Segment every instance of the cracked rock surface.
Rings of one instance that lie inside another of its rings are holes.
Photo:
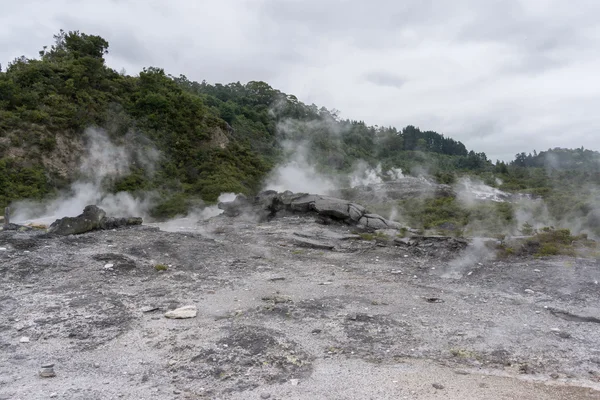
[[[0,399],[111,399],[467,399],[600,399],[599,264],[596,260],[563,257],[494,261],[473,250],[473,241],[440,237],[401,238],[383,234],[366,241],[349,224],[320,224],[317,211],[256,221],[224,215],[168,233],[156,226],[142,226],[56,237],[32,231],[0,231],[0,285]],[[186,306],[195,306],[195,318],[165,319],[165,313]],[[38,372],[44,364],[54,364],[55,377],[42,378]],[[317,200],[306,202],[322,210],[340,210]],[[294,196],[275,197],[291,204]]]

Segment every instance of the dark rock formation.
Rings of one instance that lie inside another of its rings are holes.
[[[311,214],[328,219],[334,220],[353,225],[359,225],[368,229],[398,229],[402,227],[399,223],[388,220],[379,215],[370,213],[361,205],[344,200],[328,196],[302,193],[293,193],[289,191],[278,193],[274,191],[264,191],[251,200],[239,194],[233,202],[218,203],[218,207],[223,210],[226,216],[235,217],[244,214],[254,215],[263,220],[290,213]]]
[[[140,225],[143,223],[143,219],[140,217],[123,217],[119,218],[111,217],[106,217],[101,220],[100,229],[106,230],[119,228],[125,226],[131,226]]]
[[[74,234],[80,234],[94,230],[109,229],[113,229],[125,226],[138,225],[142,225],[142,218],[137,217],[131,218],[120,218],[106,217],[105,211],[94,205],[87,205],[81,215],[74,217],[66,217],[59,219],[52,223],[48,229],[48,233],[56,235],[63,236]]]

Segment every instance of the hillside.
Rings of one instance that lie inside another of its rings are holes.
[[[512,163],[492,162],[485,153],[469,150],[460,142],[433,131],[424,131],[410,125],[403,128],[368,126],[363,122],[340,118],[337,111],[302,103],[295,96],[286,94],[262,82],[215,84],[193,82],[182,75],[175,77],[156,67],[148,67],[135,76],[117,72],[106,65],[104,57],[109,48],[108,42],[99,36],[62,31],[54,37],[54,45],[43,48],[37,59],[16,58],[0,75],[0,207],[22,198],[38,199],[58,194],[81,176],[81,158],[89,141],[89,128],[101,130],[111,142],[129,149],[130,164],[124,174],[103,176],[99,183],[106,192],[157,193],[159,200],[152,209],[153,216],[164,217],[182,213],[200,201],[213,202],[224,192],[252,194],[261,189],[265,178],[274,167],[290,159],[290,154],[302,147],[307,163],[323,174],[351,172],[359,161],[373,167],[380,164],[384,172],[396,167],[408,174],[428,173],[441,183],[452,183],[462,174],[475,174],[488,185],[511,191],[519,190],[557,198],[557,188],[582,182],[599,183],[598,153],[581,149],[573,150],[557,149],[533,155],[518,154]]]

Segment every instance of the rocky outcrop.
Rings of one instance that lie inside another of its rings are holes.
[[[240,194],[233,201],[219,203],[218,207],[223,210],[225,215],[235,217],[243,214],[256,216],[261,220],[272,218],[279,215],[292,213],[305,214],[313,214],[352,225],[359,225],[365,228],[374,230],[381,229],[399,229],[403,227],[398,223],[387,219],[379,215],[370,213],[361,205],[338,198],[321,195],[301,193],[295,193],[288,191],[280,193],[273,191],[265,191],[250,199]]]
[[[48,233],[61,236],[84,233],[94,230],[99,230],[114,229],[125,226],[142,225],[142,218],[137,217],[129,218],[120,218],[106,217],[105,211],[94,205],[89,205],[84,208],[83,213],[75,217],[66,217],[59,219],[52,223],[48,229]]]

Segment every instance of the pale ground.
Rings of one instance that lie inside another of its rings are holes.
[[[569,259],[495,261],[470,256],[451,263],[441,258],[445,249],[433,247],[414,249],[357,241],[321,240],[335,245],[335,250],[305,249],[295,239],[293,232],[318,235],[327,232],[349,233],[348,227],[316,225],[311,219],[290,218],[258,225],[219,217],[189,233],[160,232],[146,227],[53,239],[0,231],[0,272],[0,399],[260,399],[262,394],[279,399],[600,399],[600,323],[568,316],[598,317],[600,268],[596,260]],[[164,319],[164,311],[186,305],[197,305],[198,317],[185,320]],[[56,378],[38,377],[41,364],[55,362]],[[157,263],[171,264],[165,273],[154,270]],[[146,313],[144,307],[159,308]]]

